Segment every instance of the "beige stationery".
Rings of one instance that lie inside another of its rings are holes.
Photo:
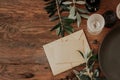
[[[79,65],[85,62],[84,61],[84,60],[78,51],[79,50],[84,53],[86,53],[90,51],[90,48],[86,38],[85,34],[83,30],[79,30],[81,31],[78,31],[67,36],[62,38],[50,43],[43,46],[47,57],[51,68],[54,76],[55,75],[56,75],[67,70]]]

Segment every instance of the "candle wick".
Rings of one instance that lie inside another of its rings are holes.
[[[94,26],[94,28],[97,28],[97,21],[95,21]]]

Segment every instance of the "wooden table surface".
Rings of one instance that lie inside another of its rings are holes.
[[[45,5],[44,6],[45,2],[42,0],[0,0],[0,80],[60,80],[58,79],[63,78],[67,75],[70,74],[72,70],[70,70],[56,76],[53,76],[48,62],[42,46],[45,44],[55,40],[59,38],[54,32],[52,34],[49,30],[54,24],[55,26],[55,22],[50,22],[47,14],[45,10],[43,9]],[[86,20],[83,19],[82,22],[80,29],[79,27],[78,29],[76,25],[74,25],[75,29],[75,31],[79,30],[82,28],[83,28],[85,32],[89,42],[91,48],[95,50],[97,53],[99,45],[92,44],[92,41],[96,39],[101,43],[104,37],[111,29],[105,28],[101,34],[97,36],[93,36],[88,33],[86,29]],[[117,4],[120,2],[119,0],[101,0],[101,5],[99,11],[95,13],[103,14],[106,10],[114,10],[115,12]]]

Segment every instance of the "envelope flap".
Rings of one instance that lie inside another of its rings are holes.
[[[58,43],[57,42],[55,48],[54,46],[54,50],[55,56],[54,54],[55,59],[55,63],[59,63],[57,64],[62,63],[69,63],[73,62],[71,63],[76,62],[84,62],[84,60],[80,54],[79,54],[78,50],[83,52],[84,54],[86,50],[86,47],[88,51],[90,49],[86,38],[84,33],[83,30],[81,30],[75,33],[70,35],[70,36],[65,37],[61,39],[60,39]]]

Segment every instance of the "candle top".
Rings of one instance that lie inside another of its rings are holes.
[[[88,19],[87,23],[87,27],[92,31],[98,31],[102,29],[103,29],[105,22],[105,21],[102,15],[98,14],[95,14],[91,15]]]

